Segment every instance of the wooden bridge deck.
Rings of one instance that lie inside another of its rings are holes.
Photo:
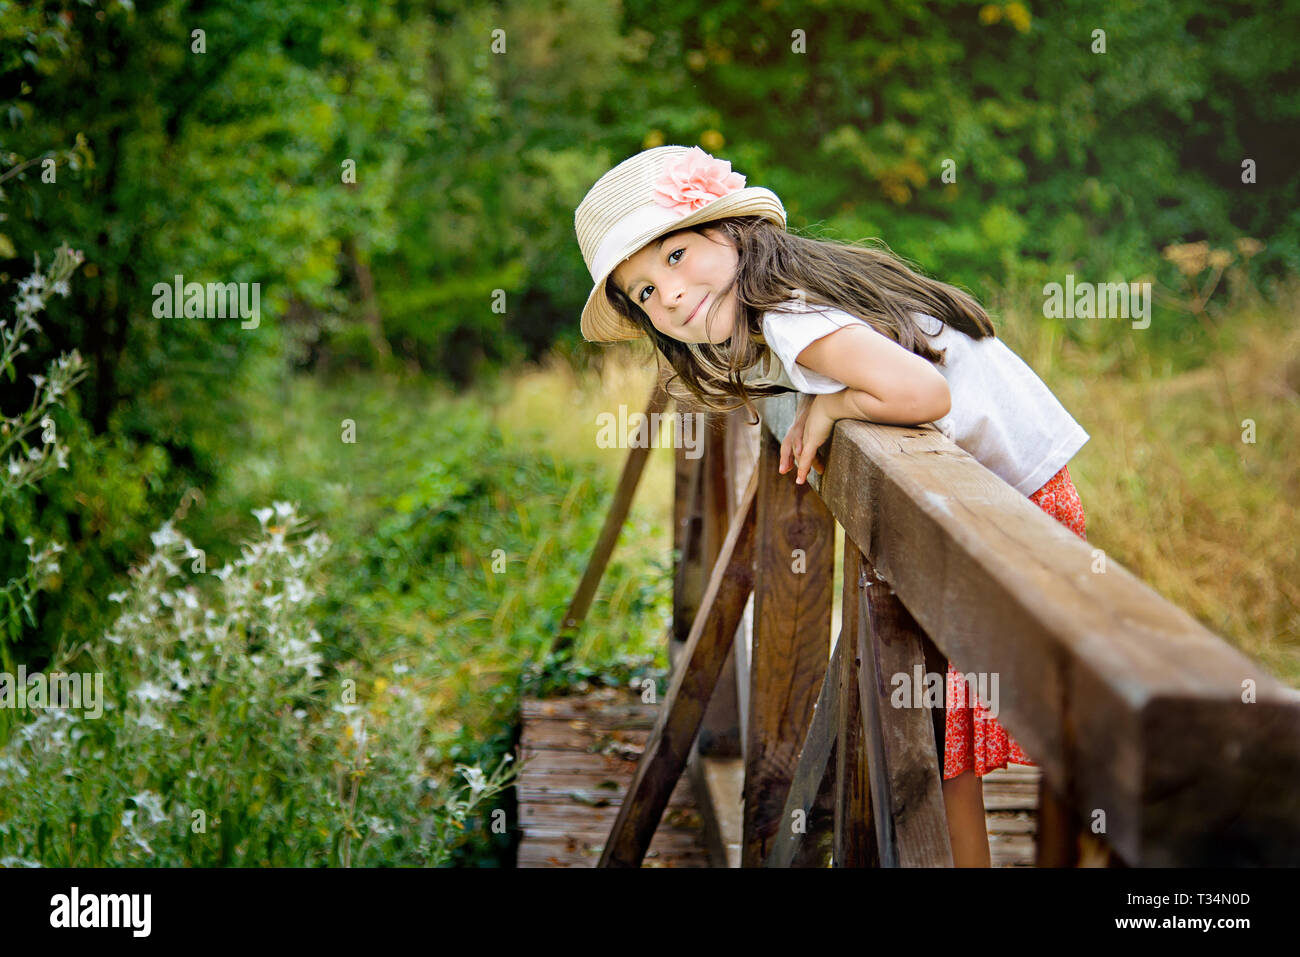
[[[521,704],[523,727],[519,748],[518,804],[523,837],[518,850],[517,867],[595,867],[655,720],[657,706],[640,703],[640,695],[629,689],[603,688],[584,696],[545,699],[525,698]],[[646,867],[709,867],[701,820],[686,774],[681,776],[643,862]]]
[[[656,716],[657,705],[643,704],[635,690],[603,688],[583,696],[546,699],[525,698],[521,704],[523,728],[518,757],[521,764],[517,786],[523,837],[518,850],[517,867],[595,867]],[[993,867],[1033,866],[1039,772],[1037,767],[1012,765],[984,777],[984,795]],[[682,774],[642,866],[651,867],[711,867],[700,811],[690,785],[690,775]]]

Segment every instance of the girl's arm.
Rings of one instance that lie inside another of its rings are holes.
[[[818,452],[830,436],[838,419],[864,419],[871,422],[898,425],[916,425],[944,417],[952,404],[948,398],[948,382],[944,381],[944,406],[930,406],[904,402],[884,403],[874,395],[858,389],[846,389],[813,397],[813,401],[802,408],[781,443],[781,461],[775,471],[784,473],[797,466],[796,485],[802,485],[810,469],[823,462]]]
[[[945,377],[929,362],[863,323],[843,327],[812,342],[799,353],[796,361],[804,367],[844,383],[848,387],[840,392],[817,395],[807,408],[806,416],[796,419],[783,442],[779,470],[782,474],[795,464],[799,468],[795,483],[802,484],[817,458],[818,449],[829,438],[835,421],[844,417],[886,424],[917,425],[944,417],[951,409],[951,396]]]
[[[811,402],[802,408],[781,444],[779,472],[783,473],[797,465],[796,484],[803,484],[809,470],[822,462],[817,452],[830,436],[836,420],[846,418],[858,419],[887,424],[913,425],[944,417],[951,407],[945,379],[943,405],[927,406],[925,402],[919,404],[906,401],[887,403],[868,393],[854,389],[814,396]]]
[[[942,388],[933,398],[913,397],[886,402],[867,392],[851,388],[835,393],[817,396],[824,404],[828,416],[833,420],[844,418],[859,419],[884,424],[914,425],[926,422],[932,422],[948,414],[951,407],[951,400],[946,381],[940,376]]]
[[[810,343],[798,355],[797,362],[806,368],[844,383],[849,388],[833,406],[843,413],[835,418],[859,418],[887,424],[913,425],[936,420],[950,412],[951,400],[946,378],[929,362],[863,323],[843,327]]]

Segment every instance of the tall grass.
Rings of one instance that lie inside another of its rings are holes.
[[[1300,409],[1300,324],[1296,320],[1296,282],[1275,289],[1272,304],[1256,296],[1239,295],[1212,320],[1213,339],[1191,315],[1171,318],[1186,343],[1182,349],[1152,350],[1144,330],[1132,329],[1126,320],[1091,320],[1116,324],[1107,339],[1094,332],[1082,336],[1106,342],[1105,348],[1084,348],[1025,306],[1034,296],[1007,296],[1000,305],[999,332],[1039,373],[1092,437],[1069,466],[1087,515],[1087,538],[1169,600],[1292,686],[1300,686],[1300,448],[1296,440]]]

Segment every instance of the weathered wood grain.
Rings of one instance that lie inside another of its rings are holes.
[[[838,699],[840,664],[839,658],[847,642],[843,633],[836,643],[808,729],[798,753],[798,763],[790,785],[778,828],[771,849],[763,863],[766,867],[791,867],[804,851],[804,844],[818,842],[822,828],[812,824],[810,819],[826,778],[838,731]]]
[[[952,862],[932,720],[924,707],[892,707],[892,674],[912,674],[914,666],[925,660],[919,627],[887,585],[876,576],[870,562],[863,556],[860,560],[858,610],[859,686],[866,739],[872,798],[881,865],[885,867],[952,867]]]
[[[747,725],[745,798],[742,849],[742,866],[761,867],[777,831],[798,756],[823,681],[829,656],[835,540],[833,519],[818,496],[805,485],[795,485],[792,473],[779,474],[779,444],[769,434],[764,437],[755,474],[757,481],[753,644],[750,662],[749,720]]]
[[[843,642],[843,622],[853,625],[852,640],[846,643],[840,659],[837,747],[837,767],[832,858],[835,867],[879,867],[880,863],[874,825],[858,683],[860,663],[856,630],[859,598],[858,580],[861,572],[861,551],[846,534],[843,549],[843,574],[841,616]]]

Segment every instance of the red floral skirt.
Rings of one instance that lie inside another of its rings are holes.
[[[976,697],[967,698],[967,683],[949,660],[947,674],[944,779],[951,779],[972,768],[979,778],[1010,763],[1034,766],[1035,762],[1026,755],[1019,745],[987,711]],[[1062,467],[1045,485],[1029,497],[1036,505],[1086,540],[1084,512],[1079,496],[1066,468]],[[974,710],[967,705],[970,700],[976,701]]]

